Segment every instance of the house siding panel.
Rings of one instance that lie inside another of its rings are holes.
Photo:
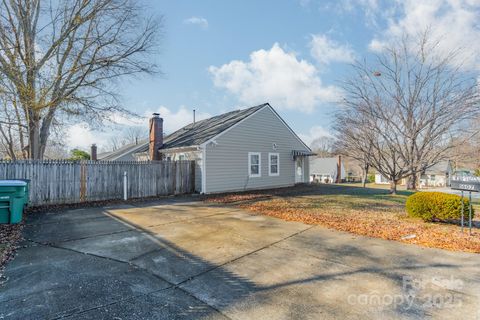
[[[209,193],[289,186],[295,183],[295,164],[292,158],[292,150],[307,150],[303,144],[288,129],[269,107],[265,107],[231,129],[215,139],[216,143],[209,143],[206,147],[206,192]],[[249,177],[248,166],[248,152],[261,152],[261,177]],[[268,153],[279,153],[279,176],[269,176],[268,157]],[[304,181],[308,182],[308,161],[305,161]],[[278,145],[276,149],[272,148],[274,143]]]

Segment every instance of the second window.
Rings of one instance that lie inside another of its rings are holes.
[[[272,176],[278,176],[279,174],[279,154],[277,153],[269,153],[269,175]]]

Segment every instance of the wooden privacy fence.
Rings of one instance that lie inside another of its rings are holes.
[[[32,160],[10,161],[0,160],[0,179],[30,179],[30,200],[32,205],[39,205],[73,203],[103,200],[122,199],[124,190],[124,173],[127,172],[127,198],[134,198],[193,193],[195,184],[195,161],[73,161],[51,160]]]

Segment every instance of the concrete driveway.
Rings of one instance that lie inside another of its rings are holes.
[[[25,245],[6,269],[8,280],[0,289],[0,319],[178,319],[425,319],[480,319],[480,256],[429,249],[382,240],[366,238],[313,226],[256,215],[234,208],[211,205],[192,201],[169,200],[142,205],[82,209],[34,216],[27,221]]]

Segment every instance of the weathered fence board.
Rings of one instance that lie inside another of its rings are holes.
[[[138,162],[130,161],[94,161],[26,160],[16,161],[0,160],[0,179],[30,179],[30,201],[32,205],[74,203],[103,200],[123,199],[123,180],[124,172],[127,172],[128,184],[127,192],[129,198],[136,198],[178,194],[194,193],[195,184],[195,166],[194,161],[157,161],[153,162],[147,161]]]

